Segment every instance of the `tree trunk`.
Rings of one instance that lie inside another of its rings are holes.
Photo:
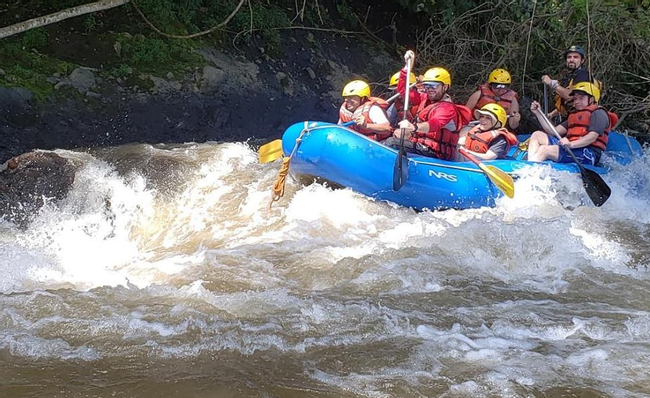
[[[108,9],[120,6],[129,3],[131,0],[102,0],[96,2],[69,8],[44,16],[35,18],[2,28],[0,28],[0,39],[14,35],[35,28],[55,23],[74,17],[90,13]]]

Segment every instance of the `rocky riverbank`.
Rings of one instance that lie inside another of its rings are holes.
[[[47,78],[56,93],[44,101],[37,101],[28,89],[0,87],[0,124],[4,137],[0,151],[2,161],[32,149],[71,148],[118,145],[135,142],[152,143],[168,143],[218,141],[251,141],[255,143],[278,137],[289,124],[301,120],[336,120],[341,88],[349,79],[360,77],[375,81],[383,80],[400,65],[398,56],[392,57],[363,43],[350,42],[340,37],[333,38],[306,33],[287,38],[287,57],[279,60],[265,56],[263,47],[255,48],[248,57],[224,53],[214,48],[204,48],[196,51],[205,61],[205,65],[179,74],[169,73],[163,77],[142,73],[124,78],[106,77],[100,69],[77,67],[68,75],[55,74]]]
[[[58,198],[65,193],[75,178],[72,166],[55,154],[26,153],[36,149],[79,149],[135,143],[173,143],[219,141],[245,141],[254,146],[278,138],[287,126],[301,120],[336,120],[341,88],[350,79],[363,78],[371,82],[384,81],[401,65],[399,57],[391,55],[363,40],[354,40],[329,33],[294,32],[283,37],[281,51],[287,55],[279,59],[268,56],[263,45],[248,45],[243,52],[225,52],[214,47],[203,47],[194,51],[202,60],[199,65],[162,76],[126,68],[121,76],[115,76],[89,62],[88,66],[78,65],[68,73],[53,73],[45,78],[53,93],[44,98],[38,98],[38,93],[23,87],[0,87],[0,126],[3,138],[0,144],[0,163],[4,162],[0,176],[0,212],[14,221],[25,222],[30,213],[41,205],[44,197]],[[17,82],[11,71],[1,70],[0,74],[5,82]],[[114,45],[112,49],[118,55],[119,46]],[[374,88],[380,92],[383,86],[379,85]]]

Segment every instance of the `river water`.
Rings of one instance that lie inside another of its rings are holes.
[[[525,170],[517,181],[515,199],[501,198],[496,208],[460,211],[420,212],[370,200],[349,190],[334,190],[318,184],[305,187],[289,180],[286,195],[269,210],[268,203],[279,164],[258,164],[255,152],[243,143],[207,143],[171,147],[139,145],[100,149],[90,153],[57,151],[79,165],[75,184],[65,201],[48,204],[25,230],[6,222],[0,224],[0,397],[640,397],[650,397],[650,162],[648,154],[627,167],[616,167],[606,180],[614,192],[603,208],[579,204],[586,200],[579,178],[539,167]]]

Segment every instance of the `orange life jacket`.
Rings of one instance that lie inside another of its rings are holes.
[[[609,119],[609,125],[601,135],[590,145],[605,151],[608,140],[608,133],[618,121],[617,115],[612,112],[607,111],[603,108],[595,104],[580,111],[575,111],[569,114],[568,119],[567,132],[566,136],[569,141],[575,141],[589,133],[589,126],[592,113],[598,109],[602,109],[606,111]]]
[[[485,105],[492,103],[497,103],[503,107],[508,114],[512,102],[516,99],[518,99],[518,94],[514,90],[510,89],[502,96],[497,96],[493,91],[489,84],[485,83],[478,87],[481,93],[481,95],[473,111],[481,108]]]
[[[371,124],[375,123],[370,117],[370,108],[374,105],[379,106],[384,112],[391,105],[385,100],[378,97],[369,97],[369,99],[362,104],[353,112],[348,111],[345,107],[345,104],[342,104],[339,111],[339,120],[343,123],[355,120],[358,116],[362,115],[365,117],[366,123]],[[372,139],[380,141],[392,136],[392,132],[379,133],[353,124],[350,128]]]
[[[450,121],[438,131],[429,131],[428,133],[414,136],[410,138],[412,142],[416,142],[426,146],[432,150],[436,158],[447,160],[451,160],[454,158],[457,144],[459,139],[459,131],[463,125],[467,124],[471,118],[471,111],[463,105],[458,105],[448,101],[440,101],[430,104],[428,100],[420,103],[417,115],[416,122],[424,122],[428,121],[432,112],[439,107],[453,107],[457,117]]]
[[[471,151],[479,153],[486,153],[488,150],[492,141],[499,136],[504,136],[507,142],[509,151],[509,147],[518,143],[517,137],[505,128],[501,128],[487,131],[480,130],[480,126],[476,125],[468,133],[466,137],[464,146]]]

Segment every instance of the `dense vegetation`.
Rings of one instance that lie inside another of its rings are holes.
[[[444,65],[453,72],[456,95],[463,100],[494,67],[510,69],[519,92],[537,99],[541,94],[540,76],[545,73],[557,76],[562,67],[561,52],[570,44],[581,44],[589,51],[588,67],[605,85],[604,102],[624,117],[624,126],[650,131],[650,0],[538,0],[489,1],[469,0],[388,0],[381,2],[342,0],[249,0],[224,28],[192,40],[171,39],[154,32],[136,13],[132,5],[77,18],[72,32],[55,26],[33,30],[13,38],[0,41],[0,66],[7,76],[0,76],[0,84],[25,85],[44,95],[49,93],[44,78],[55,73],[67,73],[77,60],[52,51],[53,44],[67,45],[69,35],[78,34],[98,42],[119,43],[119,56],[102,57],[100,67],[117,77],[144,71],[155,74],[187,70],[203,62],[192,50],[205,44],[236,50],[251,40],[261,40],[270,56],[280,58],[284,56],[281,38],[292,35],[291,27],[301,26],[361,37],[378,42],[394,53],[397,61],[405,48],[415,47],[419,55],[418,72],[433,64]],[[218,25],[235,7],[240,0],[136,0],[135,4],[155,26],[167,33],[177,35],[196,33]],[[91,0],[31,0],[7,6],[9,12],[0,13],[0,25],[6,25],[67,7],[85,3]],[[112,44],[106,51],[112,54]]]

